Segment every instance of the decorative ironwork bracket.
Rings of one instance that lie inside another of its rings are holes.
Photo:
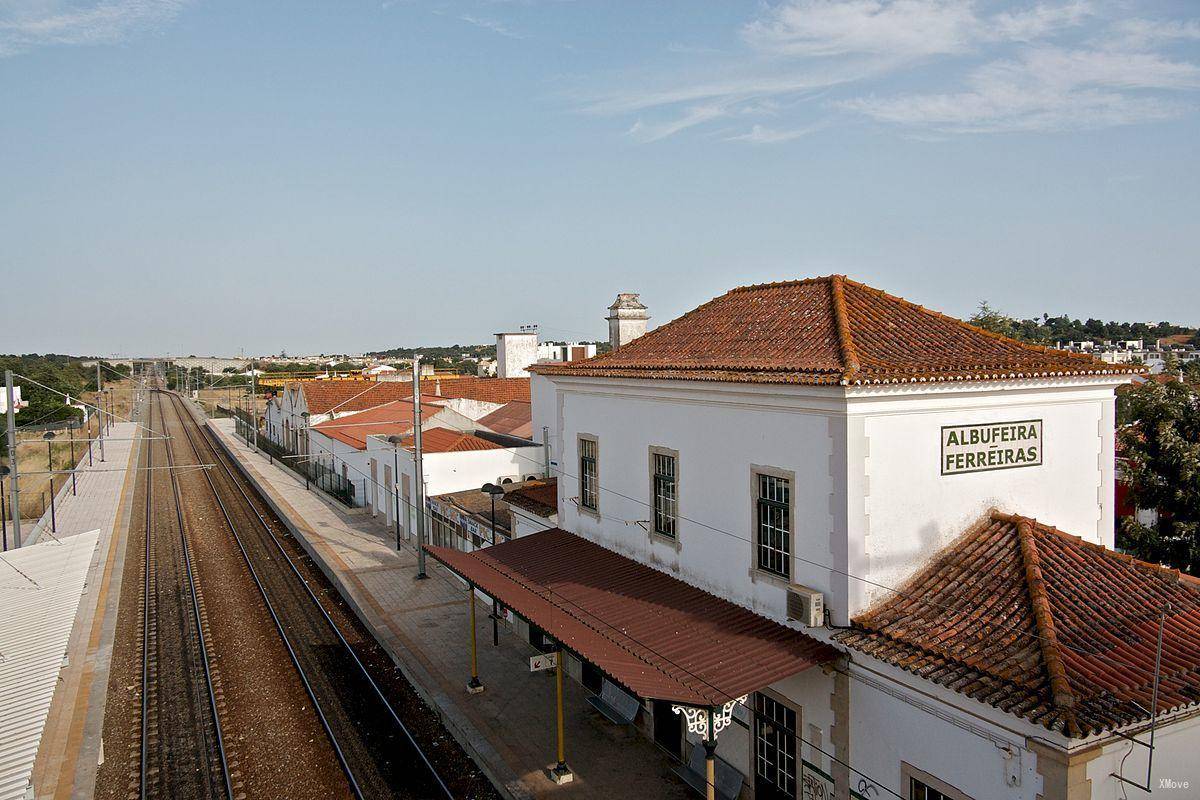
[[[707,708],[677,705],[672,705],[671,709],[674,713],[683,715],[690,733],[699,735],[706,740],[713,740],[720,732],[731,724],[734,709],[739,705],[746,702],[748,695],[744,695],[737,699],[727,702],[718,708]],[[712,729],[711,735],[708,729],[710,718],[712,722]]]

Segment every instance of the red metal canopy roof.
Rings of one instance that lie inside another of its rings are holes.
[[[837,656],[837,649],[557,527],[470,553],[439,547],[426,547],[430,555],[546,632],[637,695],[694,706],[719,706]]]

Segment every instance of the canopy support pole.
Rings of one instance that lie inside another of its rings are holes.
[[[710,707],[707,712],[708,732],[703,742],[705,754],[706,774],[706,800],[716,800],[715,752],[717,744],[714,729],[713,711]]]
[[[560,785],[573,781],[573,774],[565,761],[565,738],[563,700],[563,676],[565,668],[565,651],[560,647],[557,653],[556,680],[557,720],[557,764],[549,770],[549,776],[553,782]]]
[[[484,686],[478,676],[477,640],[476,633],[476,607],[475,588],[473,584],[468,584],[469,628],[471,671],[471,677],[466,686],[467,692],[471,694],[478,694],[484,691]]]

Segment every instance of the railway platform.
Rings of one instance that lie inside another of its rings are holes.
[[[432,558],[427,561],[428,580],[415,580],[417,557],[409,545],[396,552],[393,533],[364,509],[348,510],[314,490],[306,490],[303,479],[249,447],[234,434],[233,420],[210,420],[208,424],[253,482],[416,688],[497,787],[510,798],[595,798],[636,797],[640,800],[683,800],[694,795],[672,772],[672,760],[641,735],[597,718],[587,701],[587,691],[575,681],[565,681],[565,735],[567,760],[574,772],[574,781],[557,786],[544,771],[556,759],[555,683],[548,672],[530,674],[529,658],[537,652],[523,640],[503,630],[495,647],[487,630],[487,606],[479,605],[479,671],[486,690],[474,695],[464,688],[470,672],[467,642],[468,612],[463,585]]]
[[[85,451],[81,453],[74,495],[67,477],[57,491],[54,530],[48,514],[29,525],[25,542],[45,544],[66,543],[83,534],[98,534],[58,681],[48,713],[33,768],[33,797],[60,800],[92,797],[97,767],[103,758],[102,728],[134,479],[140,429],[134,421],[114,424],[105,441],[105,461],[99,461],[99,447],[94,447],[91,467]]]

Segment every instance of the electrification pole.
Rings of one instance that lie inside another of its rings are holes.
[[[21,522],[19,500],[18,472],[15,417],[15,403],[12,370],[6,370],[5,375],[7,430],[7,446],[10,469],[11,508],[13,524],[13,546],[18,549],[21,545]]]
[[[420,383],[420,355],[413,354],[413,393],[414,443],[416,515],[417,519],[418,566],[417,579],[427,579],[425,567],[425,511],[422,440],[421,400]]]
[[[251,426],[253,433],[253,446],[257,450],[257,424],[256,401],[256,370],[253,361],[251,364],[251,395],[250,399],[251,411]]]
[[[98,418],[98,433],[100,452],[100,460],[103,464],[105,460],[104,447],[104,429],[106,423],[104,409],[104,401],[102,379],[99,361],[97,361],[96,368],[97,393],[96,398],[96,402]]]

